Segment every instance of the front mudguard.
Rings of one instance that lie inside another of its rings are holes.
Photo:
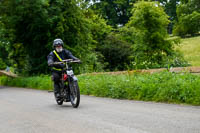
[[[72,76],[73,81],[78,81],[78,78],[76,76]]]

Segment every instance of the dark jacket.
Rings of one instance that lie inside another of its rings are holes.
[[[48,66],[54,67],[59,69],[60,67],[61,69],[61,65],[53,65],[54,62],[60,62],[56,55],[53,53],[53,51],[47,56],[48,62]],[[76,60],[79,58],[74,57],[71,52],[65,49],[61,52],[59,53],[57,53],[60,57],[62,60],[68,59],[72,59]]]

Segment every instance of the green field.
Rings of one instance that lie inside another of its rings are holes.
[[[179,50],[183,53],[184,57],[186,60],[187,61],[193,66],[200,66],[200,36],[196,37],[181,39],[181,43],[179,48],[177,49],[181,49]]]

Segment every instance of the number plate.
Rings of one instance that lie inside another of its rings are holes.
[[[72,70],[68,71],[67,72],[68,75],[73,75],[74,74]]]

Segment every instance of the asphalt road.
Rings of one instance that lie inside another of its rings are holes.
[[[192,106],[168,104],[136,101],[123,100],[119,100],[104,98],[99,98],[87,96],[81,96],[81,102],[78,109],[72,108],[71,103],[65,103],[61,106],[57,105],[54,99],[53,94],[46,91],[41,91],[29,89],[5,87],[0,87],[0,133],[200,133],[200,106]]]

